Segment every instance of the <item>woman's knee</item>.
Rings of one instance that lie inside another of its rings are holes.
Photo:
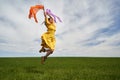
[[[54,51],[55,50],[50,50],[50,54],[52,54]]]

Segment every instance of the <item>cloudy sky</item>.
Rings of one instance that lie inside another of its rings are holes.
[[[46,30],[45,26],[41,24],[44,21],[43,12],[41,11],[38,12],[37,15],[39,23],[35,23],[33,19],[28,19],[28,15],[30,6],[32,6],[36,4],[40,4],[40,3],[44,4],[45,8],[47,8],[51,9],[53,13],[54,13],[61,18],[63,22],[62,23],[58,22],[56,24],[57,28],[56,35],[56,40],[57,40],[55,52],[50,56],[66,56],[87,57],[120,57],[120,0],[58,0],[8,0],[0,0],[0,57],[27,57],[25,56],[32,57],[38,57],[44,55],[44,52],[43,54],[39,54],[38,52],[40,48],[41,48],[40,43],[41,42],[40,37]]]

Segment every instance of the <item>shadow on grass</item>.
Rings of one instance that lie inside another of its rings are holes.
[[[38,68],[34,66],[28,66],[30,67],[26,67],[24,68],[27,73],[33,73],[40,74],[44,74],[44,71],[42,71]]]

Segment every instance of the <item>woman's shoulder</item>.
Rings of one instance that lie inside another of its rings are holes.
[[[50,21],[49,23],[47,16],[45,19],[45,23],[48,24],[50,24]]]

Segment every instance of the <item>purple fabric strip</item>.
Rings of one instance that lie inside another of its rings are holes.
[[[52,13],[50,9],[46,9],[46,13],[53,17],[55,22],[56,22],[56,18],[60,21],[58,22],[62,22],[62,21],[59,17]]]

